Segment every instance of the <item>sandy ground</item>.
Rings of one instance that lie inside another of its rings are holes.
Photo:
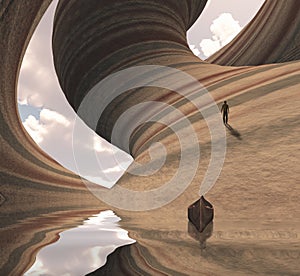
[[[155,267],[175,269],[179,275],[299,275],[300,271],[298,260],[300,256],[300,189],[299,182],[300,174],[298,162],[300,158],[299,137],[300,102],[299,97],[300,85],[296,84],[270,92],[261,88],[259,97],[253,91],[253,98],[247,92],[226,98],[231,106],[229,123],[236,132],[227,131],[227,154],[221,175],[216,184],[206,196],[215,208],[214,230],[212,236],[207,242],[207,248],[201,252],[198,242],[192,239],[187,232],[187,206],[196,199],[206,167],[200,165],[208,163],[206,138],[202,137],[204,142],[201,148],[203,152],[198,172],[194,180],[185,193],[170,204],[156,211],[133,215],[122,211],[118,213],[124,220],[123,226],[130,231],[132,237],[148,249],[147,260],[154,258],[150,264]],[[176,167],[176,161],[169,160],[168,172]],[[171,140],[164,143],[174,149]],[[206,128],[201,123],[197,131]],[[236,136],[237,131],[241,137]]]
[[[51,192],[46,192],[45,196],[50,197],[48,201],[35,200],[22,206],[30,210],[32,219],[25,223],[21,221],[2,229],[2,239],[10,236],[9,232],[14,231],[21,239],[11,239],[6,243],[6,250],[13,252],[14,256],[4,267],[14,264],[16,273],[33,262],[37,249],[56,239],[58,233],[79,223],[81,215],[83,220],[89,215],[100,210],[111,208],[122,218],[121,225],[137,243],[128,247],[121,248],[110,256],[107,267],[118,261],[123,265],[110,267],[116,270],[114,275],[122,275],[127,267],[132,275],[227,275],[299,275],[300,241],[300,194],[299,179],[300,175],[298,161],[300,156],[299,143],[299,132],[300,106],[299,95],[300,85],[286,85],[270,91],[258,85],[258,90],[247,90],[226,97],[230,106],[229,122],[235,133],[227,129],[227,153],[222,172],[215,186],[207,193],[206,198],[214,205],[215,215],[212,235],[207,241],[206,250],[201,250],[199,244],[188,232],[187,207],[198,198],[199,186],[207,169],[210,153],[209,133],[203,120],[194,120],[193,124],[200,138],[201,158],[196,176],[185,192],[171,203],[157,210],[142,212],[131,212],[112,208],[96,200],[93,195],[85,192],[69,193],[62,194],[57,191],[52,195],[57,199],[51,201]],[[123,177],[118,185],[137,190],[149,189],[167,181],[177,171],[179,155],[176,137],[168,132],[161,140],[169,153],[164,167],[155,174],[148,177],[139,177],[128,174]],[[68,220],[63,220],[63,212],[58,216],[54,213],[63,209],[74,210],[76,215],[67,214]],[[150,160],[146,152],[136,160],[144,164]],[[41,216],[50,222],[41,224],[36,229],[36,220]],[[5,211],[9,212],[18,206],[16,202],[14,208],[7,203]],[[102,268],[94,274],[105,275]],[[215,98],[223,93],[215,90]],[[289,67],[279,70],[287,71]],[[35,204],[37,213],[33,212]],[[291,63],[290,67],[297,66]]]

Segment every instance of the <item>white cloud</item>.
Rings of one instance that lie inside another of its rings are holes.
[[[212,38],[210,39],[204,39],[200,42],[200,46],[203,53],[206,57],[208,57],[220,49],[231,41],[241,30],[242,29],[238,21],[235,20],[230,13],[222,13],[219,17],[214,20],[210,28],[210,29],[212,33]]]
[[[50,125],[55,126],[56,124],[59,125],[66,127],[70,126],[71,123],[62,115],[54,111],[52,111],[48,109],[43,109],[40,114],[40,122],[44,125]]]
[[[103,152],[108,151],[112,153],[114,152],[113,148],[111,147],[110,143],[109,143],[105,140],[101,138],[100,137],[95,135],[93,138],[93,143],[92,147],[95,151],[99,153]]]
[[[55,72],[52,60],[50,44],[49,46],[46,40],[44,45],[40,45],[40,41],[42,38],[35,34],[31,41],[24,57],[20,73],[18,85],[18,101],[22,104],[26,104],[40,108],[45,107],[65,114],[69,116],[74,112],[67,102],[64,95],[61,90]],[[39,49],[43,47],[43,52]],[[48,37],[52,37],[50,33]]]
[[[51,155],[55,159],[68,168],[74,170],[75,166],[74,162],[72,162],[72,158],[70,158],[71,142],[70,136],[67,134],[72,132],[72,122],[62,115],[55,111],[47,109],[41,109],[40,116],[39,120],[31,115],[27,118],[23,124],[25,128],[35,141],[43,150]]]
[[[199,49],[194,46],[196,45],[189,45],[189,46],[191,50],[195,56],[199,56],[200,53]]]
[[[43,131],[42,127],[39,122],[33,115],[29,115],[27,119],[23,123],[23,125],[27,131],[36,143],[39,144],[43,141],[43,139],[44,133],[43,135],[44,129]]]
[[[33,36],[30,41],[23,60],[20,72],[18,84],[18,99],[19,103],[29,105],[40,108],[45,108],[58,111],[68,117],[72,117],[74,112],[68,103],[61,89],[57,79],[53,63],[51,42],[52,32],[53,16],[57,1],[53,1],[46,13],[41,20]]]
[[[113,186],[122,175],[132,161],[132,158],[126,153],[121,151],[103,139],[98,136],[79,119],[67,101],[59,85],[53,64],[51,43],[53,16],[57,1],[53,1],[46,13],[41,20],[30,42],[24,57],[20,73],[18,85],[18,102],[23,105],[22,110],[26,110],[23,117],[25,120],[23,123],[25,128],[39,146],[47,153],[63,166],[78,174],[82,175],[91,181],[108,187]],[[77,120],[80,131],[78,137],[73,137],[74,120]],[[78,171],[73,152],[74,147],[76,150],[77,158],[83,160],[80,164],[80,171]],[[23,108],[25,104],[29,108]],[[41,111],[38,117],[39,109]]]
[[[204,39],[200,42],[200,46],[202,51],[206,58],[210,56],[214,53],[216,52],[222,47],[219,41],[210,39]]]
[[[75,118],[71,119],[67,118],[58,112],[47,109],[41,109],[39,120],[30,114],[23,124],[25,128],[39,146],[61,164],[65,167],[91,181],[104,186],[109,187],[113,186],[122,175],[132,161],[132,158],[127,154],[119,150],[97,135],[83,123],[77,120],[80,136],[73,137],[73,133]],[[74,160],[74,149],[76,150],[76,155]],[[80,164],[79,171],[77,165]]]
[[[227,44],[235,36],[240,32],[241,28],[238,21],[236,21],[230,13],[222,13],[218,18],[213,21],[213,23],[210,28],[211,32],[214,34],[213,39],[215,40],[219,40],[223,46],[224,45]]]

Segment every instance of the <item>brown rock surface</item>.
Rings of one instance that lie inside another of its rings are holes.
[[[158,54],[157,49],[148,44],[148,49],[134,55],[123,44],[119,44],[122,60],[116,53],[116,48],[109,49],[113,54],[106,53],[107,63],[99,59],[104,67],[103,76],[127,66],[148,64],[172,66],[190,74],[200,81],[209,91],[217,102],[227,99],[231,108],[229,122],[241,134],[242,140],[227,134],[227,155],[221,176],[207,197],[215,209],[214,231],[203,253],[198,244],[188,235],[186,208],[199,197],[199,184],[203,178],[210,158],[210,137],[205,123],[199,114],[194,114],[192,106],[169,91],[152,88],[152,99],[163,96],[166,103],[177,103],[191,121],[199,136],[201,148],[201,158],[194,180],[180,197],[160,209],[146,212],[130,212],[113,208],[122,219],[122,225],[138,243],[119,249],[109,257],[108,266],[115,259],[114,275],[197,275],[200,271],[204,275],[297,275],[299,268],[300,244],[299,240],[300,218],[299,164],[300,73],[298,55],[298,21],[295,15],[298,11],[299,0],[273,0],[266,3],[260,14],[264,14],[262,22],[259,15],[249,26],[255,26],[252,44],[255,50],[242,52],[245,59],[235,63],[230,60],[241,50],[220,50],[227,58],[219,64],[239,65],[291,61],[260,66],[242,67],[220,66],[204,62],[193,56],[185,42],[184,29],[189,27],[199,14],[205,1],[177,1],[177,9],[171,9],[175,17],[181,17],[181,28],[175,28],[171,41],[166,40],[162,51]],[[78,177],[61,167],[39,149],[26,133],[21,124],[16,109],[16,84],[20,66],[25,49],[35,27],[50,1],[3,1],[0,6],[0,74],[2,79],[0,83],[1,169],[1,192],[6,200],[1,206],[1,251],[0,259],[1,275],[18,275],[32,262],[37,248],[55,240],[57,233],[78,223],[92,213],[110,207],[96,199],[86,188]],[[126,174],[117,185],[134,189],[144,189],[165,183],[176,172],[178,163],[178,142],[175,134],[155,124],[147,131],[141,130],[131,137],[131,152],[140,163],[148,161],[147,146],[156,139],[165,145],[168,153],[164,167],[153,176],[143,177]],[[69,88],[77,87],[75,81],[87,77],[86,85],[92,85],[95,76],[79,74],[84,64],[90,73],[88,60],[72,68],[74,75],[64,67],[57,70],[62,72],[60,79],[67,82],[62,86],[75,109],[87,89],[80,85],[77,91],[68,92]],[[119,105],[112,103],[101,119],[97,130],[109,139],[115,120],[126,106],[139,102],[134,92]],[[269,42],[275,37],[274,59],[267,56],[259,32],[271,35]],[[233,43],[237,45],[245,45],[249,38],[240,35]],[[268,9],[272,2],[282,12],[282,17]],[[148,5],[159,3],[162,9],[172,1],[148,1]],[[41,217],[48,218],[50,222],[35,224]],[[159,29],[153,27],[152,31],[158,35]],[[73,3],[81,1],[64,1],[61,3]],[[264,22],[277,22],[274,26]],[[140,17],[145,16],[141,8]],[[256,60],[248,63],[250,57]],[[166,18],[161,15],[159,22]],[[134,41],[128,40],[129,46]],[[163,36],[168,40],[169,34]],[[279,40],[283,33],[285,38]],[[115,1],[100,1],[109,3]],[[183,11],[190,11],[189,15]]]
[[[300,22],[299,16],[300,12],[299,7],[299,1],[294,0],[290,1],[278,0],[279,1],[266,0],[264,4],[253,20],[246,26],[234,40],[212,56],[208,58],[207,62],[223,65],[239,66],[248,65],[256,65],[287,62],[300,59],[300,34],[299,30]]]

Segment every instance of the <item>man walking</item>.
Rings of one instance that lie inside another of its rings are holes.
[[[228,119],[229,107],[226,100],[225,102],[224,100],[223,106],[222,104],[221,112],[223,115],[223,122],[226,126],[228,123]]]

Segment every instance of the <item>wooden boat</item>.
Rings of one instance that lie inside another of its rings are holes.
[[[212,204],[206,200],[202,195],[201,198],[196,201],[188,207],[188,218],[190,222],[194,225],[199,232],[203,232],[204,230],[210,222],[212,222],[214,214],[214,210]]]

